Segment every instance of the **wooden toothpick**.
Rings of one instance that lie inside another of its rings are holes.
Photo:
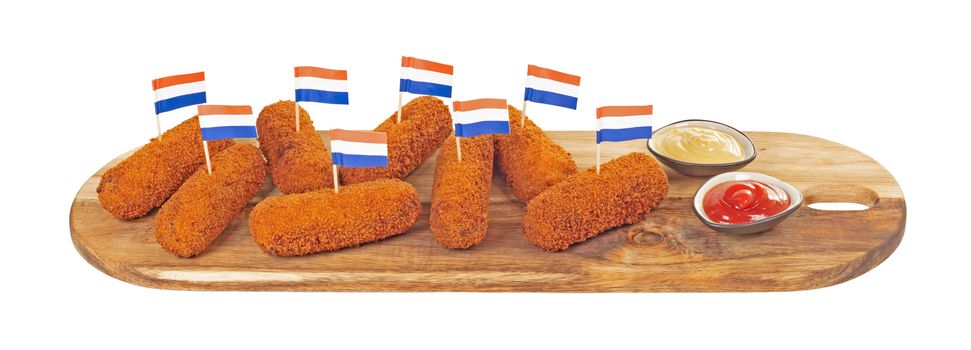
[[[205,157],[208,172],[211,176],[212,170],[210,156],[207,141],[203,140],[203,145]]]
[[[525,120],[526,114],[527,100],[524,99],[523,105],[522,107],[521,126],[523,129],[525,126]]]
[[[398,110],[398,111],[396,115],[396,123],[401,123],[403,104],[402,106],[403,98],[403,93],[399,91]]]
[[[300,129],[300,119],[299,106],[298,102],[294,101],[295,103],[295,129],[298,133]]]
[[[332,164],[333,173],[334,189],[335,193],[339,193],[339,184],[338,169],[338,165],[334,164],[333,166]]]

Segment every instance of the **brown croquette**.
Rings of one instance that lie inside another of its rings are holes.
[[[258,138],[260,149],[267,160],[272,181],[283,194],[308,192],[333,187],[333,178],[331,167],[331,153],[316,131],[308,112],[300,107],[300,132],[296,131],[294,101],[279,101],[263,108],[257,119]]]
[[[565,249],[571,245],[584,241],[614,227],[638,222],[665,197],[668,191],[668,177],[655,159],[643,153],[633,152],[601,165],[600,175],[592,167],[585,172],[576,174],[542,192],[528,203],[523,218],[523,228],[527,241],[545,250],[556,251]]]
[[[481,242],[486,234],[487,226],[489,195],[491,185],[494,149],[492,135],[482,135],[469,138],[460,138],[461,145],[462,161],[458,161],[454,135],[448,138],[439,152],[436,162],[429,219],[430,229],[439,244],[445,247],[455,249],[466,249]]]
[[[212,158],[212,174],[204,167],[200,167],[160,209],[155,219],[155,236],[159,244],[168,251],[180,257],[190,257],[202,253],[223,231],[227,226],[252,198],[263,184],[266,174],[265,161],[256,147],[248,144],[236,144]]]
[[[198,118],[193,116],[154,139],[121,162],[105,172],[97,188],[98,198],[103,208],[117,218],[128,220],[143,216],[153,209],[160,206],[201,166],[205,169],[205,160]],[[234,144],[233,140],[220,140],[208,143],[210,155],[215,155]]]
[[[249,216],[249,226],[254,240],[265,252],[280,256],[296,256],[357,246],[407,232],[416,222],[422,209],[416,189],[411,185],[398,179],[383,179],[340,187],[339,194],[330,189],[267,198],[255,206]]]
[[[414,99],[402,107],[402,119],[400,123],[396,122],[397,113],[393,114],[373,130],[387,133],[389,166],[374,168],[351,168],[341,169],[340,176],[342,184],[351,184],[374,180],[391,178],[404,179],[432,154],[452,132],[451,115],[447,106],[440,99],[430,96],[423,96]]]
[[[528,203],[531,199],[551,186],[564,180],[577,172],[577,167],[570,153],[552,140],[537,126],[527,117],[525,121],[525,128],[520,126],[522,112],[509,105],[510,127],[510,134],[494,136],[496,149],[495,160],[498,169],[508,186],[513,189],[513,194],[524,203]]]

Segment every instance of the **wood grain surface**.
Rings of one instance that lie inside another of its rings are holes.
[[[691,200],[697,188],[707,179],[681,176],[668,169],[671,186],[669,195],[642,223],[616,228],[561,252],[545,252],[525,242],[520,221],[523,208],[499,176],[494,177],[490,205],[488,233],[482,243],[468,250],[450,250],[438,246],[427,225],[435,155],[427,161],[406,180],[417,187],[425,207],[417,224],[405,234],[357,248],[300,257],[277,257],[264,254],[252,240],[246,221],[253,206],[265,197],[280,195],[268,178],[259,192],[208,250],[196,258],[179,258],[162,249],[155,240],[152,223],[155,213],[132,221],[117,220],[101,208],[95,190],[104,171],[129,155],[118,157],[85,182],[74,200],[70,215],[71,238],[79,253],[91,264],[108,275],[133,284],[156,288],[188,290],[388,291],[554,291],[617,292],[642,291],[780,291],[813,289],[841,283],[867,272],[886,259],[902,240],[907,210],[901,190],[890,173],[869,157],[846,146],[811,136],[784,133],[748,132],[758,148],[758,158],[742,171],[762,172],[788,182],[802,191],[807,199],[802,208],[773,230],[759,234],[739,236],[718,233],[704,226],[692,213]],[[594,132],[549,132],[550,136],[572,153],[581,170],[594,165]],[[634,151],[646,152],[644,140],[603,145],[604,160]],[[863,211],[820,211],[806,207],[813,202],[858,202],[872,207]]]

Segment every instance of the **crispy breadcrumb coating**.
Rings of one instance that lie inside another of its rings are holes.
[[[529,242],[545,250],[558,251],[597,235],[613,227],[640,222],[646,214],[664,198],[668,191],[668,178],[657,161],[644,153],[633,152],[601,165],[601,171],[599,175],[591,168],[551,187],[528,203],[523,219],[524,234]]]
[[[192,117],[153,139],[126,159],[105,172],[96,190],[101,204],[109,213],[120,219],[128,220],[140,217],[162,204],[202,165],[204,169],[205,160],[198,118]],[[233,140],[220,140],[208,143],[210,155],[215,155],[234,144]]]
[[[223,231],[226,227],[254,196],[262,185],[266,175],[266,167],[264,159],[256,147],[248,144],[236,144],[212,158],[212,175],[204,167],[200,167],[160,209],[155,219],[155,233],[157,241],[163,248],[180,257],[190,257],[202,253]]]
[[[500,172],[516,197],[526,204],[533,198],[551,186],[564,180],[577,172],[577,167],[570,153],[552,140],[537,126],[527,117],[525,121],[525,128],[519,126],[522,112],[509,105],[510,125],[510,134],[504,135],[496,135],[496,150],[495,161]]]
[[[283,194],[308,192],[333,187],[331,155],[327,147],[316,131],[308,112],[300,107],[300,132],[296,131],[294,101],[279,101],[263,108],[257,119],[258,137],[260,148],[267,160],[272,180]]]
[[[397,179],[384,179],[340,187],[339,194],[330,189],[266,198],[250,212],[249,224],[252,235],[257,244],[267,253],[280,256],[296,256],[357,246],[406,232],[415,224],[421,211],[421,206],[416,189],[412,185]]]
[[[341,169],[340,176],[342,183],[351,184],[380,179],[394,178],[401,179],[405,178],[433,153],[452,132],[451,115],[447,106],[440,99],[430,96],[422,96],[411,101],[402,107],[402,119],[400,123],[396,122],[396,112],[373,130],[387,133],[389,167],[369,168],[351,168]]]
[[[429,219],[430,229],[439,244],[445,247],[455,249],[466,249],[482,241],[486,233],[487,227],[489,194],[491,186],[494,149],[492,135],[482,135],[470,138],[461,138],[462,160],[458,162],[454,136],[450,136],[443,145],[438,154],[434,177]]]

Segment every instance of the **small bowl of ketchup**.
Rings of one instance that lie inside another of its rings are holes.
[[[701,186],[695,195],[693,203],[694,212],[705,225],[719,232],[738,234],[749,234],[767,231],[783,221],[800,207],[803,201],[802,193],[794,187],[778,179],[764,174],[747,172],[731,172],[714,176]]]

